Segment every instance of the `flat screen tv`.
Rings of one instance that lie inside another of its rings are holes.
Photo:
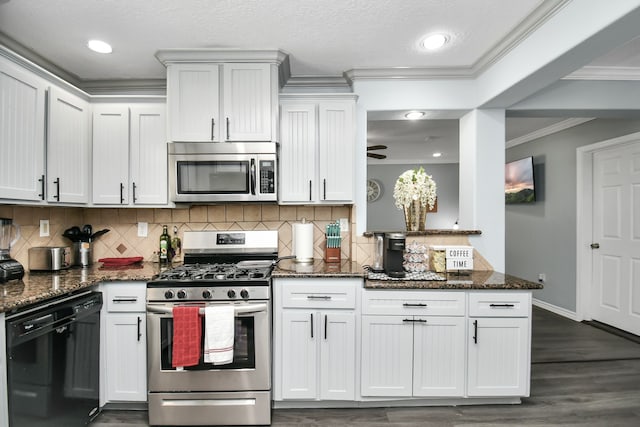
[[[536,201],[535,192],[535,187],[533,161],[533,157],[529,157],[506,163],[505,168],[505,204],[532,203]]]

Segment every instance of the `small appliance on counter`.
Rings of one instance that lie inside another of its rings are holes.
[[[57,271],[67,269],[72,265],[71,248],[67,247],[33,247],[28,250],[29,260],[29,271]]]
[[[308,263],[313,262],[313,223],[308,222],[303,218],[302,223],[294,223],[292,229],[292,241],[293,243],[292,252],[295,257],[295,263]]]
[[[20,237],[20,227],[16,224],[12,224],[12,219],[4,218],[0,218],[0,284],[12,280],[21,279],[24,275],[24,267],[18,262],[10,257],[10,248],[16,243]],[[12,228],[15,229],[15,233],[12,239]]]
[[[385,273],[390,277],[397,278],[405,277],[405,272],[403,268],[404,254],[406,243],[406,237],[404,233],[396,232],[391,233],[385,233],[384,238],[384,253],[383,264]]]

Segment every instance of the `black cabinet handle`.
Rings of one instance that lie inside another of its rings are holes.
[[[211,120],[211,139],[213,142],[214,138],[215,121],[215,120],[213,117]]]
[[[230,120],[227,116],[226,121],[226,140],[228,141],[230,138]]]
[[[478,340],[478,320],[476,320],[473,322],[474,326],[474,332],[473,339],[475,344],[477,344]]]
[[[138,343],[141,339],[141,322],[142,320],[140,316],[138,316],[137,319],[138,320],[137,325],[137,333],[138,339],[137,337]]]
[[[507,304],[509,303],[501,304],[495,304],[493,303],[489,305],[492,308],[512,308],[516,305],[512,304]]]
[[[314,328],[313,313],[311,313],[310,316],[310,324],[311,334],[311,338],[314,338]]]
[[[421,303],[403,303],[403,307],[427,307],[427,304]]]
[[[307,295],[307,299],[310,300],[330,300],[333,298],[329,295]]]
[[[323,179],[323,200],[326,200],[326,179],[327,178]]]
[[[325,313],[324,324],[324,339],[327,340],[327,335],[328,321],[328,317]]]
[[[310,179],[309,184],[309,201],[312,201],[312,182]]]
[[[124,202],[123,191],[124,193],[124,184],[122,183],[120,183],[120,203],[123,204]]]
[[[427,323],[427,320],[423,319],[403,319],[403,322],[408,323]]]
[[[115,303],[133,303],[137,302],[137,298],[135,297],[131,298],[116,298],[112,299],[112,302]]]
[[[137,186],[135,182],[132,183],[133,202],[135,204],[137,200],[136,192]]]
[[[60,201],[60,179],[58,176],[54,182],[54,183],[56,186],[56,195],[53,197],[58,201]]]
[[[37,181],[41,183],[41,192],[38,196],[42,199],[40,200],[45,200],[45,178],[44,173],[39,180]]]

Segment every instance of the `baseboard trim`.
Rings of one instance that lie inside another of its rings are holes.
[[[538,299],[534,298],[532,302],[533,305],[567,318],[575,321],[579,321],[576,313],[567,309],[549,303]]]

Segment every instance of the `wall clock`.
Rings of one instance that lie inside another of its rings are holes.
[[[381,197],[382,193],[382,187],[379,181],[372,179],[368,179],[367,184],[367,202],[373,202],[377,200]]]

